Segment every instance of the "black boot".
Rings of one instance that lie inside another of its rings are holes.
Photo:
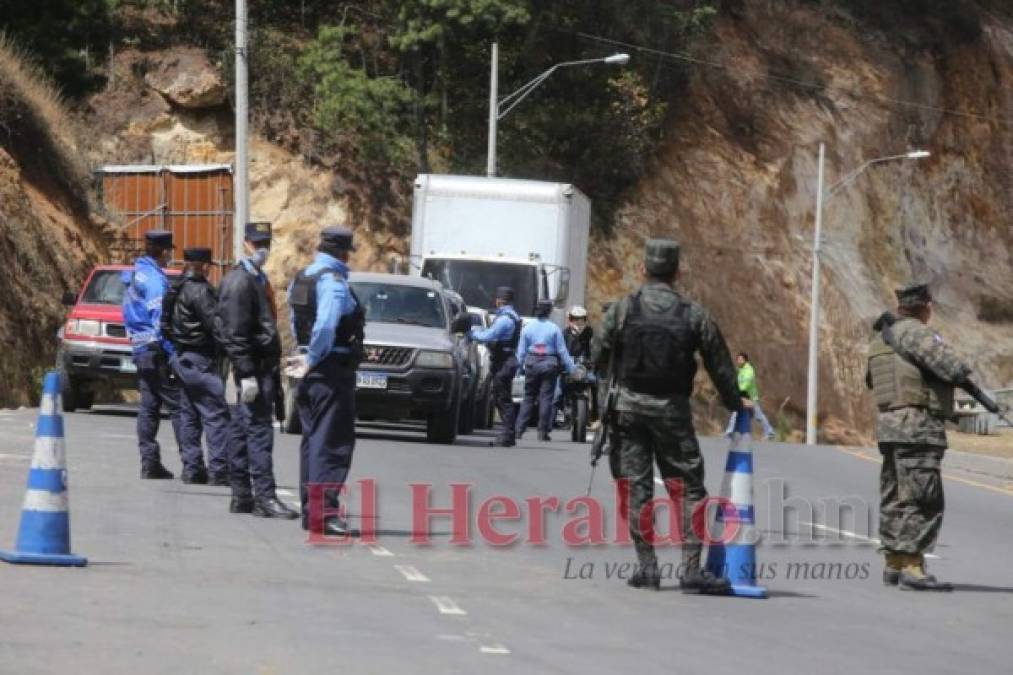
[[[184,484],[197,484],[206,485],[208,482],[208,475],[206,469],[202,467],[192,470],[184,470],[182,474],[181,479]]]
[[[708,570],[697,567],[689,569],[685,572],[680,581],[680,589],[685,593],[694,592],[705,594],[727,594],[731,589],[730,581],[726,578],[716,576]]]
[[[322,534],[326,536],[341,537],[348,536],[355,537],[359,537],[361,533],[358,529],[352,528],[347,521],[339,516],[335,515],[324,518]]]
[[[252,513],[254,508],[254,499],[248,495],[240,496],[234,495],[231,497],[229,509],[230,513],[239,514],[245,514]]]
[[[251,512],[255,516],[269,518],[276,518],[290,520],[299,517],[298,513],[291,509],[275,497],[270,498],[260,498],[256,499]]]
[[[633,588],[658,591],[660,588],[660,573],[656,562],[654,563],[642,564],[638,565],[637,571],[627,580],[627,584]]]
[[[549,432],[539,431],[538,436],[538,440],[547,442],[552,440],[551,439]]]
[[[158,480],[173,479],[175,475],[165,468],[159,460],[154,462],[146,463],[142,464],[141,471],[141,479],[154,479]]]

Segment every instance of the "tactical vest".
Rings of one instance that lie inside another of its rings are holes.
[[[317,315],[317,282],[323,274],[332,273],[332,270],[323,270],[311,275],[306,275],[304,270],[298,274],[293,282],[289,295],[289,304],[293,312],[295,320],[296,341],[298,345],[305,346],[309,344]],[[334,343],[335,347],[348,349],[353,356],[361,359],[364,340],[365,312],[354,290],[349,284],[348,290],[357,305],[351,313],[341,316],[335,331]]]
[[[515,355],[519,342],[523,324],[520,318],[505,312],[497,314],[497,318],[504,315],[514,323],[514,329],[509,340],[499,341],[489,344],[489,349],[491,361],[495,363],[501,363],[507,360],[511,356]]]
[[[694,357],[698,344],[698,337],[695,333],[689,319],[690,304],[679,299],[668,311],[660,313],[644,310],[640,290],[630,297],[630,304],[620,332],[621,355],[618,377],[621,384],[632,391],[657,396],[690,396],[697,366]]]
[[[925,372],[901,355],[885,341],[881,334],[877,334],[870,344],[868,362],[874,396],[878,409],[882,412],[908,407],[923,408],[935,414],[947,417],[953,414],[954,396],[954,387]]]

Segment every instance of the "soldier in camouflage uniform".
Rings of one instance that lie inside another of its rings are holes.
[[[941,464],[947,444],[944,421],[953,414],[954,387],[967,383],[971,370],[937,334],[926,326],[931,314],[931,295],[926,284],[912,283],[896,291],[899,318],[885,312],[874,324],[875,334],[870,342],[866,383],[873,391],[878,410],[877,437],[883,459],[880,481],[881,501],[879,530],[886,561],[883,577],[884,583],[912,590],[952,590],[952,586],[926,573],[923,555],[933,549],[942,523],[944,506]]]
[[[628,521],[640,565],[627,583],[634,588],[659,589],[660,577],[654,548],[642,532],[640,514],[654,494],[654,466],[655,462],[675,504],[682,507],[682,560],[680,585],[684,591],[719,593],[728,591],[729,582],[700,568],[701,544],[691,525],[691,516],[696,505],[706,497],[703,461],[693,427],[690,400],[696,367],[694,355],[698,350],[725,406],[734,413],[744,406],[737,385],[737,372],[719,329],[704,308],[686,299],[672,288],[678,275],[679,247],[675,241],[656,239],[647,241],[645,255],[645,283],[634,293],[613,304],[604,317],[600,333],[595,338],[592,354],[599,372],[605,372],[611,363],[620,386],[612,422],[618,444],[609,457],[613,478],[629,480]],[[670,479],[680,482],[682,489],[673,489]]]

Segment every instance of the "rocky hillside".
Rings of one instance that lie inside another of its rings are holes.
[[[102,256],[101,224],[91,214],[88,194],[90,179],[76,144],[75,126],[46,80],[0,37],[0,267],[3,283],[0,305],[0,406],[25,405],[38,398],[42,372],[55,363],[56,335],[65,313],[60,300],[65,289],[78,287],[92,262]]]
[[[734,349],[749,352],[757,367],[768,413],[785,401],[798,429],[803,420],[818,143],[827,143],[827,186],[867,160],[923,147],[933,154],[927,160],[884,163],[872,167],[833,196],[824,207],[824,232],[819,415],[826,438],[842,441],[869,440],[872,404],[864,391],[864,348],[874,316],[893,304],[892,288],[914,275],[932,281],[937,297],[934,326],[972,361],[989,387],[1013,383],[1013,272],[1011,261],[1013,200],[1009,164],[1013,132],[1013,21],[983,11],[981,30],[906,17],[905,28],[874,28],[843,11],[828,12],[814,2],[745,3],[718,18],[708,59],[731,67],[701,66],[695,70],[685,102],[670,121],[665,146],[624,207],[615,240],[596,242],[591,295],[600,301],[630,287],[642,243],[647,236],[672,236],[684,244],[684,284],[690,294],[712,309]]]

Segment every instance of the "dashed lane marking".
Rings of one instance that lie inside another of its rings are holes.
[[[431,580],[413,566],[409,565],[394,565],[394,568],[398,570],[408,581],[428,583]]]
[[[434,603],[441,614],[463,616],[468,613],[463,609],[449,596],[428,596],[430,600]]]
[[[509,649],[501,644],[497,643],[489,645],[480,645],[480,653],[495,655],[506,655],[511,653]]]
[[[367,546],[372,554],[379,557],[394,557],[393,553],[384,547],[378,544],[368,544]]]
[[[815,523],[803,521],[799,523],[825,532],[835,533],[850,539],[853,539],[877,545],[881,545],[881,540],[869,537],[852,532]],[[925,554],[925,558],[939,559],[939,556],[929,553]]]

